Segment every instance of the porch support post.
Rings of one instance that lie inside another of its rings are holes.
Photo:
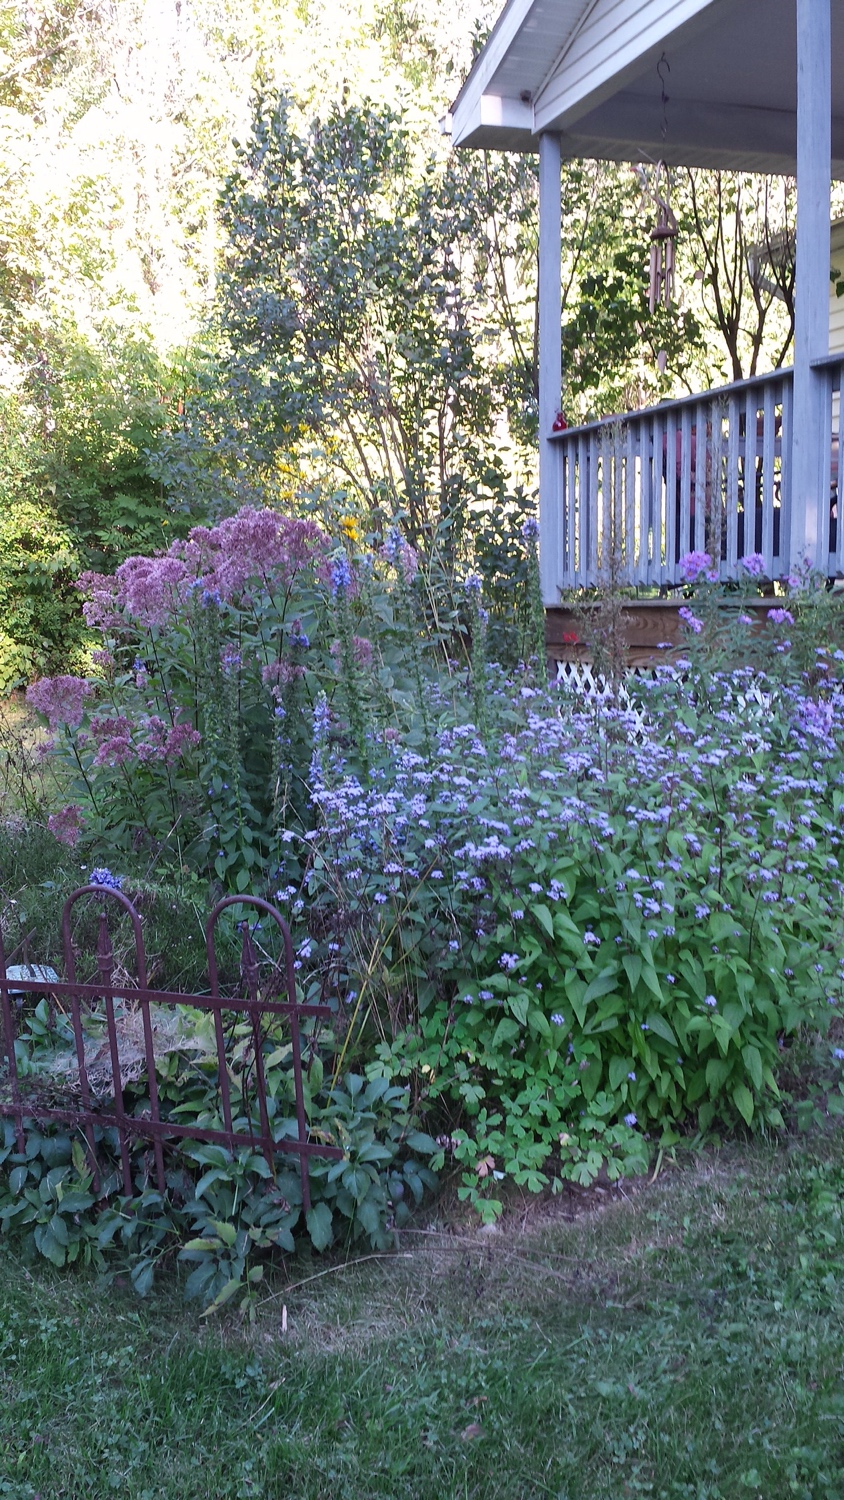
[[[831,0],[796,0],[798,85],[797,128],[797,231],[791,513],[789,558],[793,569],[806,556],[815,565],[827,570],[830,454],[830,414],[826,410],[824,380],[811,369],[811,362],[829,354],[829,301],[831,178]]]
[[[546,606],[558,604],[562,565],[562,497],[559,491],[559,455],[550,439],[553,421],[560,406],[562,352],[561,329],[562,300],[561,287],[561,152],[559,135],[544,132],[539,138],[538,375],[539,473],[540,513],[540,572],[543,601]]]

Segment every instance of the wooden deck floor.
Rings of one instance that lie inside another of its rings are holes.
[[[629,666],[652,665],[657,662],[670,660],[671,653],[687,639],[688,632],[678,614],[679,608],[691,602],[680,597],[669,600],[657,599],[639,600],[632,598],[623,602],[622,610],[623,630],[627,645],[626,654]],[[546,608],[546,645],[550,661],[575,662],[592,660],[592,650],[589,643],[590,617],[599,606],[588,604],[578,607],[562,604]],[[784,601],[780,598],[770,597],[749,604],[745,601],[735,603],[737,612],[751,613],[757,620],[759,630],[764,627],[767,611]]]

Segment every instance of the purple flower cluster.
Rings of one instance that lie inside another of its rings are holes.
[[[81,724],[85,709],[85,701],[93,690],[86,679],[65,675],[53,678],[43,677],[27,689],[26,698],[31,707],[48,718],[51,731],[64,727],[75,729]]]
[[[353,658],[357,665],[364,669],[371,666],[373,659],[373,642],[368,638],[354,635],[351,642]],[[330,654],[338,663],[342,662],[342,643],[339,639],[331,643]]]
[[[157,557],[131,557],[121,564],[113,578],[94,573],[82,574],[78,586],[88,597],[84,609],[86,622],[107,632],[124,630],[128,624],[156,630],[179,618],[193,595],[205,606],[223,607],[255,591],[272,593],[288,591],[302,570],[326,565],[329,543],[327,536],[315,523],[281,516],[274,511],[246,507],[212,528],[194,527],[186,541],[175,541],[167,552]]]
[[[93,765],[97,767],[120,767],[135,761],[142,764],[156,762],[172,765],[198,746],[201,740],[199,732],[189,725],[178,721],[169,723],[156,714],[143,715],[133,718],[125,714],[104,713],[91,717],[88,733],[79,736],[80,745],[90,743],[94,746]]]
[[[701,551],[692,551],[679,559],[679,570],[682,581],[688,584],[693,584],[704,580],[714,583],[719,580],[719,572],[709,553]]]
[[[703,629],[703,623],[701,619],[694,614],[692,610],[685,606],[683,606],[678,609],[679,616],[694,634],[700,634]]]
[[[411,583],[418,573],[418,556],[416,551],[406,540],[398,527],[394,526],[388,532],[381,551],[382,557],[393,567],[400,572],[405,582]]]
[[[78,804],[67,804],[48,816],[48,828],[59,842],[71,848],[75,846],[78,841],[84,825],[84,819],[82,809]]]

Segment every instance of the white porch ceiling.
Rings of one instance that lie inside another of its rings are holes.
[[[521,152],[537,150],[537,136],[545,130],[560,134],[565,156],[637,161],[662,158],[672,164],[793,173],[796,165],[796,0],[509,0],[452,108],[452,135],[455,144]],[[833,176],[844,177],[844,0],[832,0]],[[664,53],[668,66],[662,69],[668,99],[664,107],[657,67]]]

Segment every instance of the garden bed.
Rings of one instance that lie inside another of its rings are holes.
[[[107,852],[112,868],[98,875],[147,900],[149,868],[170,876],[174,917],[208,885],[269,896],[288,916],[299,1001],[327,1005],[330,1023],[307,1034],[307,1119],[312,1138],[341,1145],[344,1163],[311,1165],[312,1212],[285,1179],[275,1219],[227,1221],[229,1212],[265,1216],[271,1194],[251,1161],[191,1159],[193,1250],[218,1297],[248,1290],[256,1247],[289,1249],[303,1231],[319,1249],[349,1238],[383,1249],[438,1172],[454,1175],[461,1198],[492,1223],[512,1190],[538,1194],[640,1174],[689,1135],[715,1130],[783,1130],[782,1063],[796,1037],[826,1036],[844,1001],[842,870],[844,691],[841,606],[816,580],[800,575],[757,633],[760,559],[745,559],[747,608],[720,595],[703,554],[688,558],[687,653],[651,676],[588,698],[545,679],[542,655],[508,672],[487,661],[487,614],[479,576],[467,577],[457,620],[470,639],[462,667],[421,629],[427,604],[416,556],[396,528],[374,553],[350,536],[338,547],[313,526],[247,510],[155,559],[133,559],[111,580],[88,578],[92,619],[103,635],[102,678],[42,680],[29,697],[50,722],[73,798],[47,819],[66,860]],[[172,1054],[158,1068],[174,1110],[209,1109],[207,1087]],[[531,581],[526,615],[541,640],[535,524],[524,525]],[[276,1038],[264,1039],[264,1062],[282,1096],[289,1096]],[[173,1245],[170,1203],[158,1219],[159,1246]],[[736,667],[736,631],[756,663]],[[219,1245],[231,1234],[248,1254],[223,1255]]]

